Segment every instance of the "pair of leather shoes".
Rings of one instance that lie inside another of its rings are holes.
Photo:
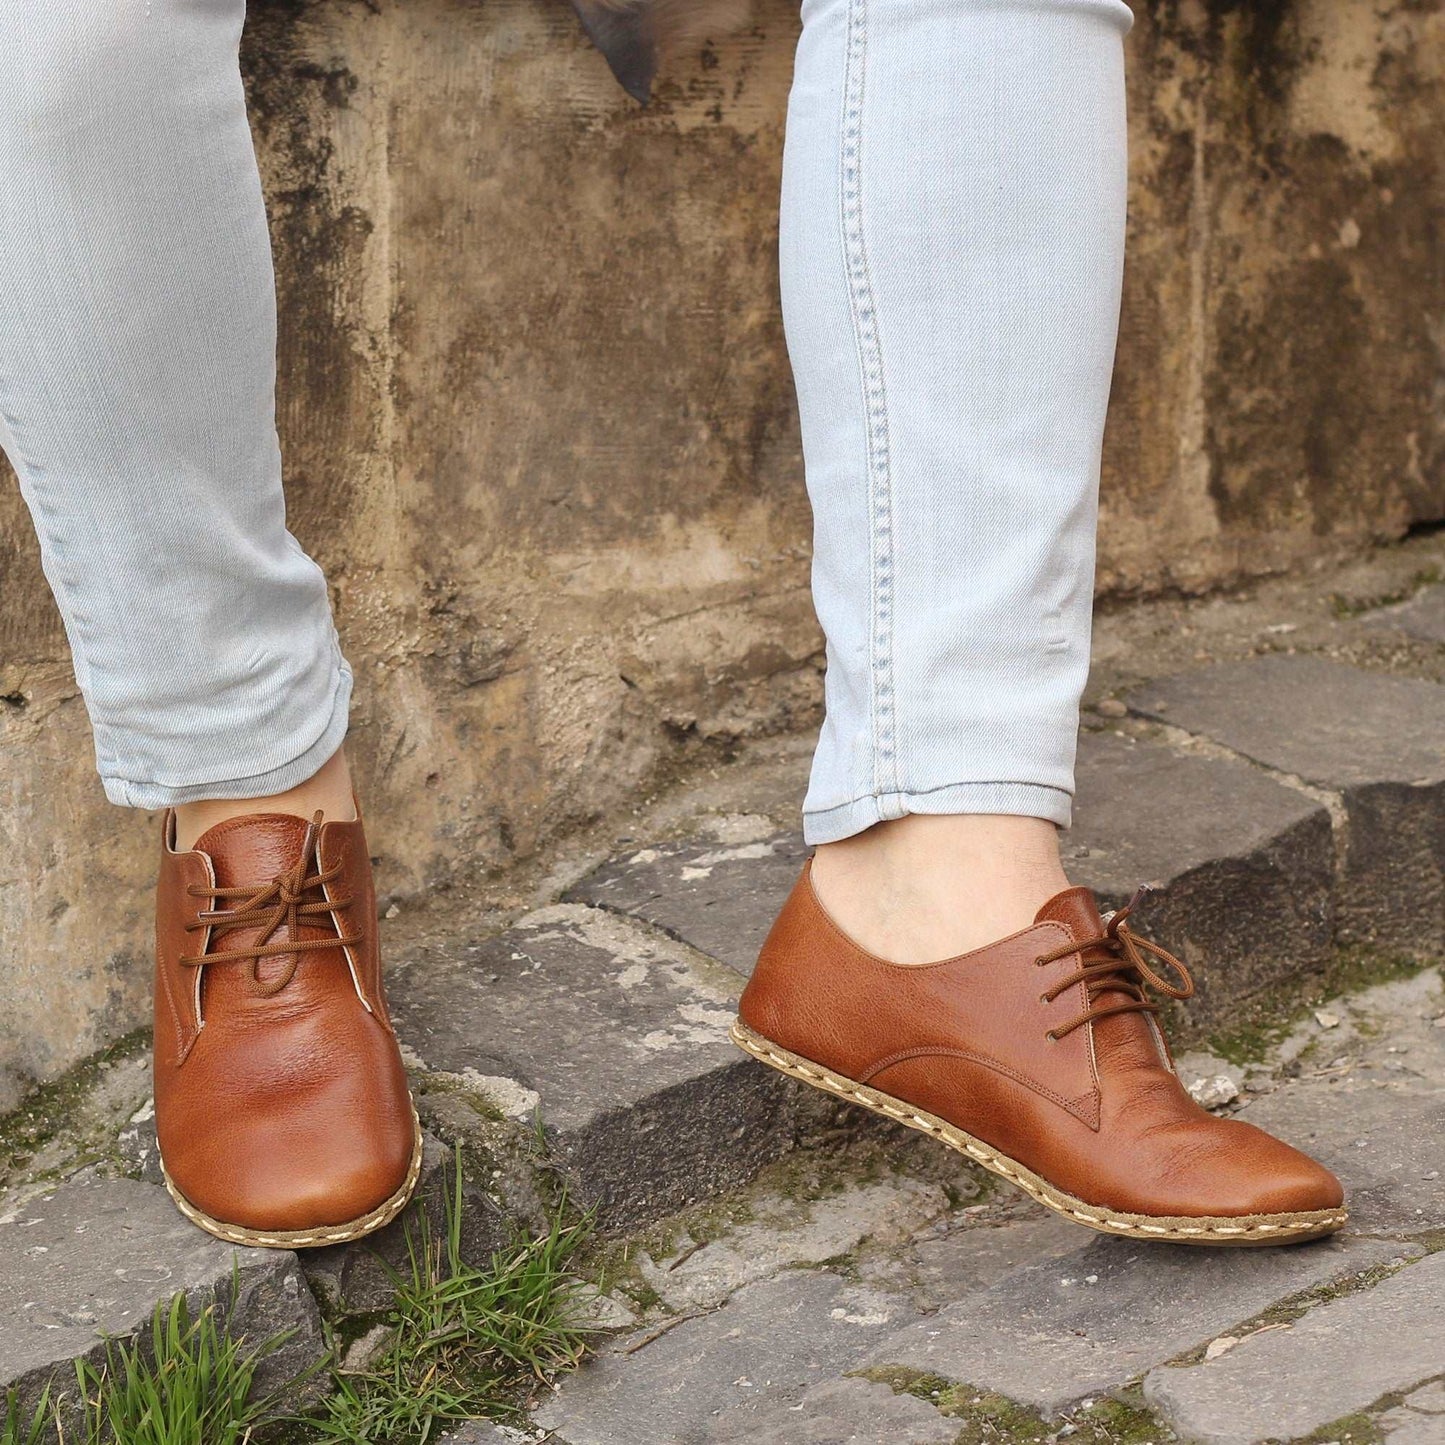
[[[1129,929],[1127,908],[1102,917],[1089,890],[1072,888],[1045,905],[1032,927],[971,953],[922,967],[892,964],[857,947],[821,909],[806,864],[743,994],[733,1039],[750,1054],[786,1074],[934,1136],[1075,1222],[1109,1233],[1189,1244],[1269,1244],[1318,1238],[1346,1222],[1340,1182],[1305,1155],[1244,1122],[1214,1117],[1195,1103],[1178,1080],[1147,989],[1182,998],[1193,989],[1182,964]],[[236,818],[209,830],[188,853],[173,849],[173,819],[167,817],[158,900],[155,1048],[155,1111],[167,1186],[183,1213],[207,1231],[238,1244],[299,1248],[354,1240],[388,1223],[404,1208],[418,1177],[422,1142],[381,980],[371,868],[362,824],[268,814]]]

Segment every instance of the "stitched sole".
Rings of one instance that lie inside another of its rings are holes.
[[[403,1186],[380,1206],[350,1223],[297,1231],[258,1231],[216,1220],[193,1205],[174,1184],[162,1160],[161,1165],[165,1186],[181,1213],[202,1230],[227,1242],[250,1247],[282,1249],[304,1249],[351,1242],[379,1230],[398,1216],[409,1201],[419,1179],[422,1164],[423,1142],[419,1119],[413,1104],[414,1145],[412,1157]]]
[[[1240,1247],[1302,1242],[1334,1233],[1348,1220],[1345,1209],[1232,1217],[1167,1217],[1123,1213],[1084,1202],[1052,1186],[1034,1172],[948,1122],[892,1096],[856,1082],[770,1042],[738,1019],[729,1031],[733,1042],[759,1061],[805,1083],[935,1137],[1015,1185],[1041,1203],[1073,1221],[1105,1233],[1184,1244]]]

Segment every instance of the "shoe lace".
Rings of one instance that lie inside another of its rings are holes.
[[[1158,1013],[1158,1005],[1147,996],[1146,985],[1169,999],[1187,999],[1195,993],[1194,981],[1183,963],[1164,948],[1132,932],[1125,922],[1138,904],[1151,890],[1148,885],[1140,888],[1126,906],[1105,916],[1105,928],[1099,935],[1060,946],[1034,960],[1039,967],[1076,954],[1085,959],[1094,950],[1106,950],[1111,957],[1085,963],[1043,993],[1041,1001],[1050,1002],[1080,983],[1086,984],[1087,1009],[1076,1017],[1049,1030],[1047,1036],[1054,1041],[1097,1019],[1129,1012]],[[1103,993],[1123,993],[1128,997],[1099,1007],[1095,999]],[[1149,962],[1150,957],[1173,973],[1177,983],[1162,975]]]
[[[207,899],[213,904],[185,926],[188,932],[211,928],[211,942],[239,930],[259,929],[255,939],[247,945],[223,951],[181,956],[180,965],[199,968],[225,963],[250,962],[253,979],[263,997],[277,994],[295,978],[300,953],[360,945],[365,935],[358,929],[344,933],[338,916],[355,901],[349,894],[328,894],[327,888],[343,872],[340,862],[328,869],[320,866],[319,835],[324,813],[318,811],[309,822],[296,863],[264,886],[250,885],[225,887],[187,886],[188,896]],[[338,936],[305,940],[295,937],[300,926],[326,914],[334,919]],[[290,955],[290,963],[281,976],[268,982],[261,979],[260,964],[263,959]],[[290,937],[271,942],[284,923]]]

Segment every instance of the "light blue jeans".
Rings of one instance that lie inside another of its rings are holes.
[[[1087,674],[1100,445],[1117,327],[1126,195],[1122,38],[1132,18],[1122,0],[807,0],[788,123],[782,214],[783,301],[815,517],[814,595],[827,639],[826,714],[804,811],[808,841],[829,842],[912,812],[1012,813],[1068,822],[1080,694]],[[287,530],[274,416],[275,302],[266,220],[238,69],[243,0],[0,0],[0,436],[31,509],[94,728],[98,765],[111,800],[148,809],[206,797],[266,796],[303,782],[338,748],[346,729],[351,677],[338,645],[322,574]]]

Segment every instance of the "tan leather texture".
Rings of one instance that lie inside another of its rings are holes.
[[[1095,900],[1087,889],[1069,889],[1044,906],[1032,927],[980,950],[926,966],[896,965],[861,949],[832,922],[817,899],[807,864],[767,939],[739,1006],[743,1024],[782,1048],[955,1124],[1078,1199],[1122,1212],[1156,1216],[1246,1216],[1337,1208],[1344,1197],[1338,1179],[1310,1158],[1242,1120],[1213,1116],[1197,1104],[1179,1082],[1152,1012],[1140,1007],[1141,983],[1132,962],[1106,946],[1080,946],[1107,934]],[[1054,985],[1092,967],[1092,974],[1049,999]]]
[[[295,1231],[343,1225],[361,1218],[396,1194],[406,1181],[415,1148],[415,1123],[405,1072],[385,1008],[369,856],[362,822],[323,822],[318,829],[293,815],[261,814],[226,821],[207,832],[190,852],[171,851],[171,816],[165,819],[157,903],[154,1084],[159,1147],[171,1182],[193,1206],[214,1219],[253,1231]]]

